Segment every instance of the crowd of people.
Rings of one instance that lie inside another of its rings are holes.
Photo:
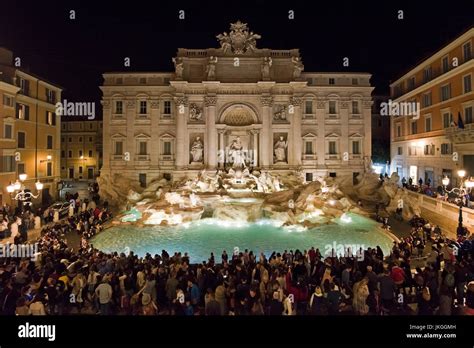
[[[188,254],[174,253],[171,257],[164,249],[161,254],[139,257],[132,252],[128,255],[116,253],[107,254],[93,248],[84,236],[78,249],[69,247],[67,235],[87,230],[87,219],[100,225],[107,214],[107,208],[101,208],[102,214],[88,213],[87,205],[85,211],[79,208],[72,218],[47,225],[38,241],[40,255],[36,260],[11,258],[0,260],[0,310],[3,315],[119,314],[130,315],[367,315],[426,314],[431,315],[474,314],[474,264],[472,243],[465,239],[450,242],[437,229],[419,217],[413,218],[411,236],[399,242],[395,242],[389,255],[385,255],[380,247],[369,248],[356,256],[348,255],[338,257],[334,254],[326,256],[313,247],[303,250],[274,252],[269,257],[246,250],[234,255],[223,252],[219,261],[212,253],[207,262],[192,265]]]

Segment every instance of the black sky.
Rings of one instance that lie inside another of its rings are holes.
[[[387,93],[390,80],[394,80],[410,67],[474,25],[474,0],[447,1],[442,5],[432,1],[370,1],[366,0],[352,1],[319,0],[305,1],[168,1],[149,0],[119,1],[24,1],[2,0],[0,6],[0,45],[13,50],[15,55],[22,58],[23,67],[65,88],[64,97],[75,101],[99,101],[101,94],[98,86],[102,83],[101,73],[108,71],[171,71],[173,67],[171,60],[179,47],[192,48],[219,47],[215,35],[229,30],[229,23],[238,20],[248,23],[250,30],[262,35],[256,47],[282,49],[300,48],[306,71],[366,71],[373,74],[372,82],[376,87],[376,94]],[[123,57],[131,57],[132,67],[123,68]],[[350,65],[347,69],[342,64],[343,57],[350,57]],[[288,10],[295,10],[295,20],[288,20]],[[76,11],[76,20],[70,20],[68,14],[71,9]],[[404,20],[397,19],[397,10],[404,10]],[[178,19],[178,13],[181,9],[185,11],[185,20]]]

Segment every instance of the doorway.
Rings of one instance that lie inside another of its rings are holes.
[[[94,168],[90,167],[89,167],[87,171],[88,179],[91,180],[94,178]]]
[[[74,179],[74,168],[72,167],[70,168],[69,169],[69,173],[68,178],[70,179]]]

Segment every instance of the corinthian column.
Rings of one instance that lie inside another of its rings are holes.
[[[206,110],[206,122],[207,144],[208,153],[207,160],[207,167],[210,169],[215,169],[217,166],[217,131],[215,126],[216,120],[216,110],[217,96],[207,96],[204,98],[204,102]]]
[[[293,154],[291,163],[288,161],[289,165],[293,165],[297,166],[301,165],[302,147],[301,122],[302,115],[301,111],[302,97],[292,97],[290,101],[291,105],[293,105],[294,111],[292,117],[290,117],[291,121],[291,125],[293,129],[293,144],[289,144],[288,149],[291,149],[292,153]]]
[[[270,96],[261,96],[262,112],[262,126],[260,148],[260,163],[262,167],[269,167],[272,162],[273,145],[272,132],[272,121],[271,108],[273,104],[273,98]]]
[[[186,124],[189,111],[188,108],[188,98],[184,96],[175,98],[176,112],[175,111],[176,119],[177,132],[176,137],[176,165],[178,169],[182,169],[184,167],[188,165],[188,155],[185,147],[188,142],[187,126]]]

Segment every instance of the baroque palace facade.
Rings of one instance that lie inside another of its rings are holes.
[[[231,31],[217,36],[221,47],[204,49],[180,49],[173,60],[176,71],[143,73],[125,72],[104,74],[103,93],[103,164],[101,175],[120,174],[145,186],[151,181],[162,177],[172,180],[194,175],[204,169],[211,171],[233,167],[267,170],[278,173],[299,171],[308,182],[317,176],[356,175],[365,171],[370,166],[371,148],[371,96],[370,73],[333,73],[303,72],[304,68],[298,49],[284,50],[258,49],[255,41],[261,37],[249,31],[245,23],[238,22],[231,25]]]

